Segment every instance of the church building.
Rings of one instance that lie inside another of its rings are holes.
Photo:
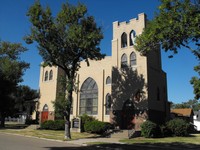
[[[71,119],[79,116],[85,114],[93,116],[100,121],[106,122],[110,122],[121,129],[131,129],[140,130],[140,125],[148,119],[158,123],[163,123],[167,118],[169,114],[169,105],[167,97],[167,84],[166,73],[162,70],[161,59],[161,53],[159,47],[151,51],[145,56],[140,55],[140,53],[134,49],[135,37],[141,34],[146,25],[147,19],[145,13],[140,13],[137,18],[132,19],[127,22],[113,22],[112,52],[111,56],[107,56],[103,59],[98,61],[92,60],[89,61],[90,65],[88,67],[85,61],[81,62],[79,71],[77,73],[77,89],[73,93],[73,101],[71,115]],[[59,88],[58,77],[64,73],[59,67],[54,66],[50,67],[51,66],[43,67],[41,65],[40,74],[40,96],[39,103],[40,121],[51,120],[55,120],[55,115],[52,101],[54,101],[58,95]]]

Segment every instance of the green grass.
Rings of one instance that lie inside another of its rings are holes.
[[[31,136],[41,138],[53,139],[58,140],[64,140],[64,131],[52,130],[36,130],[27,128],[23,128],[25,127],[24,125],[20,126],[21,125],[6,125],[6,128],[2,129],[0,129],[0,132],[5,133],[9,133],[21,135],[27,136]],[[96,135],[94,134],[85,133],[81,133],[71,132],[71,135],[72,139],[70,140],[74,140],[84,138],[96,137]],[[16,128],[17,127],[19,128]]]
[[[119,141],[122,142],[129,144],[140,143],[153,143],[151,144],[158,143],[177,143],[179,142],[191,144],[200,144],[200,134],[191,134],[191,136],[187,137],[173,137],[157,138],[147,138],[141,137],[130,139],[124,139]]]

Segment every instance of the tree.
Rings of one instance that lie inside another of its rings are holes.
[[[76,6],[73,6],[68,3],[63,4],[61,10],[56,17],[52,16],[51,10],[49,7],[43,8],[38,0],[30,8],[27,14],[32,24],[31,30],[31,34],[26,36],[25,39],[28,44],[30,44],[35,40],[38,44],[39,52],[43,59],[46,65],[55,65],[61,68],[65,72],[66,76],[66,80],[64,88],[66,86],[65,94],[68,101],[69,106],[66,107],[67,109],[65,114],[66,120],[65,138],[71,138],[69,122],[70,120],[70,111],[72,100],[72,93],[74,90],[74,85],[76,77],[76,73],[80,67],[80,62],[84,60],[89,66],[89,59],[95,60],[99,60],[105,57],[100,53],[100,49],[99,47],[100,41],[103,37],[100,26],[98,28],[93,16],[87,15],[87,10],[86,6],[80,3]]]
[[[14,94],[15,104],[16,102],[15,106],[15,110],[16,108],[18,112],[26,112],[30,115],[32,114],[34,110],[35,110],[34,105],[30,105],[33,104],[30,102],[39,97],[39,94],[37,90],[31,89],[29,86],[21,85],[19,86],[18,86]],[[28,111],[30,112],[28,112],[27,108],[33,108]]]
[[[161,4],[159,7],[159,11],[153,20],[148,22],[145,29],[143,33],[136,38],[136,44],[135,48],[143,54],[146,55],[148,51],[153,50],[160,46],[165,52],[172,51],[175,55],[181,49],[179,48],[185,47],[191,51],[196,57],[200,62],[200,23],[199,25],[200,19],[200,2],[195,0],[160,0]],[[191,80],[191,84],[193,84],[194,90],[194,94],[196,94],[196,98],[199,98],[200,91],[199,89],[200,79],[197,77]],[[193,46],[190,46],[190,43],[193,43]],[[169,58],[173,57],[173,55],[170,55]],[[197,66],[200,67],[200,64]]]
[[[196,76],[194,78],[193,76],[191,80],[190,81],[190,82],[193,86],[195,97],[196,99],[200,99],[200,78]],[[199,65],[194,67],[194,69],[198,74],[200,77],[200,63]]]
[[[1,123],[1,127],[4,127],[5,125],[5,117],[14,112],[14,103],[15,105],[13,94],[15,91],[17,87],[18,83],[22,82],[23,81],[22,78],[23,75],[25,70],[29,67],[29,64],[23,61],[20,61],[19,56],[21,53],[26,51],[26,48],[22,47],[22,45],[18,43],[14,43],[4,42],[0,41],[0,88],[0,111]]]
[[[200,102],[199,104],[198,100],[194,99],[196,100],[189,100],[189,101],[176,104],[172,104],[171,107],[172,109],[179,108],[191,108],[195,111],[199,111],[200,109]]]

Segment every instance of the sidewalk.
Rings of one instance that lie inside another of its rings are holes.
[[[80,139],[76,140],[66,141],[66,143],[78,145],[82,146],[86,146],[90,143],[105,143],[120,144],[125,144],[121,142],[118,141],[121,139],[115,138],[87,138],[85,139]]]

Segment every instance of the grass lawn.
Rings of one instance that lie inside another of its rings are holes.
[[[119,141],[122,142],[129,144],[140,143],[152,143],[150,144],[159,143],[178,143],[182,142],[180,143],[195,144],[199,144],[200,146],[200,134],[192,134],[188,137],[173,137],[157,138],[147,138],[139,137],[131,139],[124,139]]]
[[[9,133],[22,135],[27,136],[32,136],[40,138],[54,139],[57,140],[64,140],[64,131],[52,130],[39,130],[27,128],[27,126],[18,124],[8,124],[10,125],[6,125],[6,128],[0,129],[0,132],[5,133]],[[86,133],[81,133],[71,132],[72,140],[84,138],[96,137],[98,135]]]

